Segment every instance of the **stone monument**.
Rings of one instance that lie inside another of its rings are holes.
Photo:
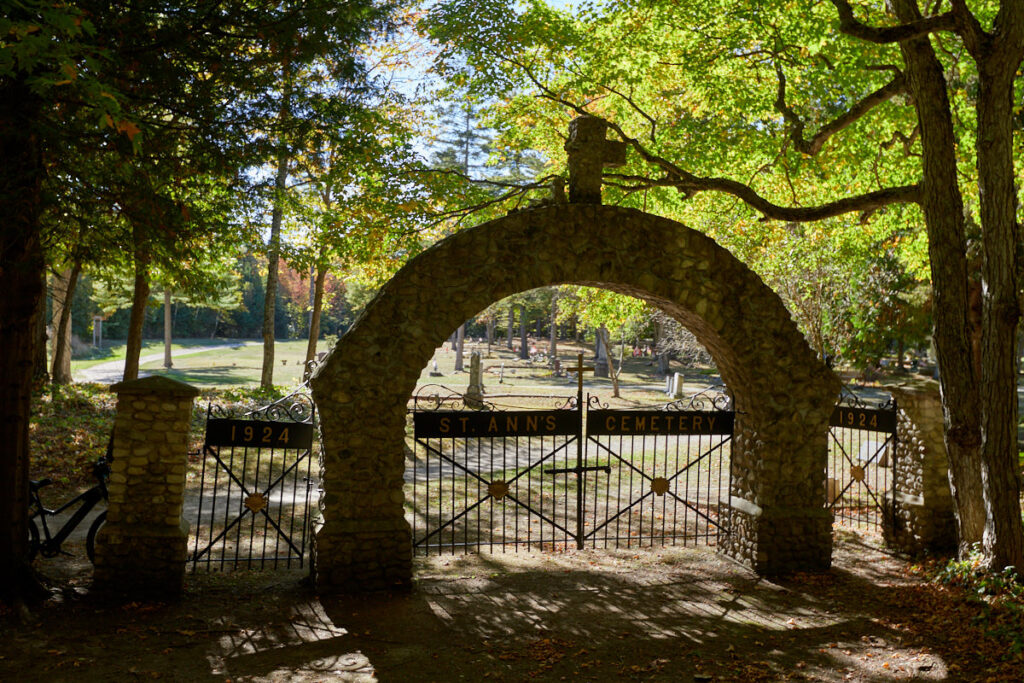
[[[475,351],[471,354],[470,365],[470,378],[468,387],[465,396],[465,403],[467,407],[474,409],[479,409],[483,407],[482,397],[484,392],[484,386],[482,380],[481,359],[481,355],[479,351]]]
[[[595,362],[594,367],[594,376],[605,378],[609,377],[609,363],[608,350],[605,341],[608,337],[607,331],[604,325],[602,324],[596,334],[597,338]]]

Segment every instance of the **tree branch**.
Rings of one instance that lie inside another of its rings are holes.
[[[951,11],[957,18],[960,28],[957,32],[961,37],[968,52],[976,59],[980,57],[983,45],[987,43],[989,37],[984,30],[980,23],[967,6],[965,0],[951,0]],[[1006,7],[1005,3],[998,14],[1002,15]]]
[[[763,215],[763,219],[796,222],[811,222],[850,213],[861,213],[872,212],[893,204],[916,203],[920,201],[920,185],[911,185],[888,188],[846,198],[813,207],[786,207],[775,204],[760,196],[750,187],[739,182],[724,178],[705,178],[688,174],[683,178],[664,177],[657,179],[629,175],[605,174],[621,187],[633,190],[655,187],[673,187],[690,197],[700,192],[711,191],[721,192],[736,197]]]
[[[953,11],[930,17],[925,17],[896,26],[888,27],[870,27],[855,18],[852,8],[847,0],[830,0],[838,12],[841,32],[859,39],[878,44],[887,44],[896,43],[923,36],[939,31],[952,31],[958,28],[957,16]]]
[[[687,171],[666,159],[647,150],[637,139],[627,135],[615,121],[606,120],[607,125],[646,162],[662,170],[665,175],[660,179],[638,176],[605,173],[604,177],[621,183],[620,187],[633,191],[654,187],[674,187],[688,197],[704,191],[718,191],[735,197],[762,214],[765,219],[798,222],[814,221],[853,212],[869,213],[889,205],[920,202],[920,188],[919,184],[889,188],[845,198],[815,207],[784,207],[773,203],[762,197],[748,185],[727,178],[702,178]],[[571,109],[581,115],[592,115],[583,107],[563,98],[543,84],[527,69],[527,75],[540,92],[539,96]]]
[[[805,124],[786,102],[786,78],[780,64],[775,65],[779,83],[774,106],[783,116],[790,127],[790,137],[797,150],[811,156],[816,155],[829,138],[851,125],[870,112],[873,108],[899,94],[906,92],[906,81],[900,73],[892,81],[871,93],[856,103],[840,116],[825,125],[809,140],[804,137]]]

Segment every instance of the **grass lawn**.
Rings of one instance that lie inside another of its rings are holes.
[[[172,369],[164,370],[163,359],[142,364],[139,368],[150,374],[170,377],[202,388],[217,387],[224,388],[259,384],[263,359],[263,344],[251,344],[242,347],[231,346],[175,358]],[[306,339],[275,342],[274,384],[282,386],[295,386],[302,382],[302,366],[305,358],[307,343]],[[321,342],[317,349],[324,352],[329,347],[327,342]]]
[[[105,341],[102,349],[90,348],[85,355],[73,357],[71,363],[72,372],[108,362],[115,361],[123,361],[126,354],[126,341]],[[204,339],[177,339],[172,342],[172,351],[178,351],[193,348],[241,341],[245,340]],[[142,356],[163,352],[163,340],[143,340]]]

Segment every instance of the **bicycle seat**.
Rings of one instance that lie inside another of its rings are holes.
[[[30,489],[35,492],[42,488],[51,484],[52,480],[49,478],[44,478],[38,481],[34,480],[30,480]]]

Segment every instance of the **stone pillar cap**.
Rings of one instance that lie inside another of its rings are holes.
[[[118,394],[164,394],[195,397],[200,393],[199,389],[184,382],[161,376],[150,376],[139,379],[120,382],[111,386],[110,390]]]

